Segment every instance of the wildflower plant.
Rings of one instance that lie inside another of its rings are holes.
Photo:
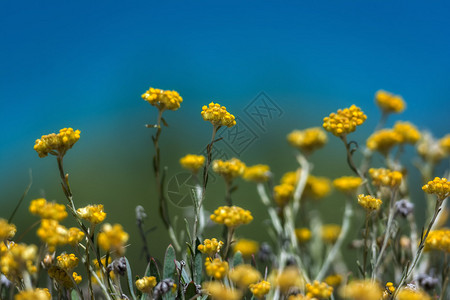
[[[450,230],[445,225],[448,217],[447,200],[450,194],[448,172],[439,175],[437,166],[450,155],[450,134],[438,139],[408,122],[396,122],[393,128],[383,128],[388,115],[401,112],[407,107],[402,97],[378,90],[374,100],[383,113],[377,126],[365,142],[349,141],[349,135],[366,121],[367,116],[356,104],[338,111],[322,119],[322,126],[293,131],[287,135],[287,143],[293,147],[296,165],[283,174],[276,174],[269,164],[248,165],[236,157],[229,160],[212,160],[212,150],[219,128],[236,126],[236,119],[224,106],[212,102],[201,109],[201,117],[212,125],[212,136],[204,155],[188,154],[179,159],[181,167],[189,171],[195,182],[193,190],[193,214],[184,216],[185,228],[177,228],[165,195],[165,180],[168,171],[161,165],[160,139],[163,126],[168,126],[162,113],[179,110],[183,99],[176,91],[149,88],[141,97],[158,111],[156,125],[146,125],[156,131],[152,137],[154,149],[153,168],[156,196],[154,201],[171,242],[162,258],[151,256],[152,245],[144,227],[145,206],[136,207],[137,232],[140,236],[147,266],[144,273],[135,274],[126,256],[132,231],[111,219],[107,207],[100,203],[80,207],[72,192],[68,174],[63,166],[63,159],[80,139],[80,131],[66,128],[36,140],[34,148],[39,157],[55,156],[66,205],[42,198],[31,199],[28,210],[37,221],[25,233],[34,228],[41,245],[21,243],[23,233],[13,223],[14,212],[8,220],[0,218],[0,299],[96,299],[235,299],[354,299],[359,300],[448,299],[450,238]],[[353,176],[344,171],[334,180],[313,174],[313,153],[327,146],[327,131],[344,142],[347,164]],[[234,205],[230,195],[237,187],[240,176],[250,185],[256,185],[256,193],[268,215],[265,223],[262,214],[246,209],[246,201],[240,206]],[[342,220],[335,224],[323,217],[317,200],[332,196]],[[421,175],[423,196],[427,199],[423,227],[416,219],[420,186],[410,186],[409,176],[415,172]],[[208,178],[210,169],[221,177],[226,183],[225,198],[209,194]],[[258,241],[241,234],[240,226],[250,226],[261,223],[271,240]],[[404,147],[416,147],[416,171],[404,162]],[[222,227],[222,236],[213,235],[208,231],[218,226]],[[205,218],[204,202],[213,207],[212,214]],[[76,223],[74,227],[66,227],[69,218]],[[353,155],[363,154],[359,165]],[[340,203],[339,194],[346,200]]]

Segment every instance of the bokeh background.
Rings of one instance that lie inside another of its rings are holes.
[[[35,229],[25,234],[25,229],[38,219],[27,212],[29,201],[42,196],[65,204],[59,182],[56,161],[53,157],[39,158],[33,149],[34,141],[41,136],[69,126],[81,130],[81,139],[66,156],[65,161],[77,206],[104,203],[108,222],[122,224],[131,237],[127,253],[139,273],[145,266],[135,220],[135,205],[143,205],[150,217],[146,220],[147,228],[157,227],[148,236],[151,254],[161,257],[169,241],[158,216],[151,162],[153,151],[151,140],[152,131],[143,125],[155,122],[156,109],[141,99],[140,95],[151,86],[179,91],[184,100],[179,111],[164,113],[170,128],[164,128],[161,139],[162,161],[168,168],[168,179],[183,172],[177,161],[186,153],[200,153],[211,138],[211,126],[200,117],[201,106],[215,100],[240,118],[257,137],[245,150],[237,154],[222,144],[221,149],[229,155],[235,155],[248,164],[265,163],[270,165],[277,181],[284,172],[297,169],[293,150],[286,144],[285,135],[292,130],[321,125],[321,118],[338,109],[355,103],[367,113],[368,121],[351,136],[362,145],[381,116],[373,102],[374,93],[381,88],[403,96],[409,106],[404,113],[389,119],[388,127],[396,120],[408,120],[440,137],[449,132],[450,60],[450,5],[445,1],[289,1],[283,3],[260,1],[227,1],[223,4],[206,1],[76,1],[1,1],[0,6],[0,100],[0,217],[8,218],[29,181],[29,173],[32,169],[33,184],[14,221],[25,241],[34,241]],[[252,211],[255,219],[252,224],[238,230],[238,236],[264,240],[270,239],[263,225],[266,214],[262,209],[254,185],[238,179],[239,188],[233,195],[235,203]],[[329,136],[329,145],[312,156],[315,174],[332,178],[352,174],[346,164],[343,146],[335,137]],[[266,122],[264,128],[258,127],[244,111],[262,91],[280,108],[280,113]],[[336,192],[316,205],[326,222],[340,222],[343,201]],[[211,210],[224,203],[224,183],[218,180],[210,184],[205,209]],[[405,161],[409,165],[414,200],[419,207],[424,204],[418,173],[409,162],[415,153],[412,148],[407,150]],[[171,206],[171,216],[178,216],[177,230],[184,229],[183,218],[192,211]],[[206,235],[220,234],[218,228],[210,228]],[[375,157],[375,164],[382,164],[382,157]],[[418,209],[419,221],[423,217]]]

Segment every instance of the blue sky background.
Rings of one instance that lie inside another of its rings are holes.
[[[39,159],[32,147],[36,138],[68,126],[80,129],[83,137],[65,158],[80,204],[111,202],[111,215],[119,222],[133,219],[133,203],[142,203],[142,199],[152,194],[150,131],[142,125],[153,122],[156,111],[139,97],[149,86],[177,90],[184,99],[181,110],[165,114],[171,126],[163,135],[163,161],[174,172],[180,171],[177,162],[181,155],[201,149],[208,141],[211,129],[200,117],[201,106],[216,100],[238,116],[259,92],[265,91],[285,112],[243,157],[249,164],[268,163],[279,173],[295,168],[292,152],[285,144],[285,134],[293,129],[321,125],[322,118],[331,112],[355,103],[369,115],[367,125],[354,135],[357,139],[372,131],[380,115],[373,103],[373,95],[380,88],[402,95],[408,104],[407,110],[396,119],[411,120],[421,128],[432,130],[438,138],[449,132],[450,62],[450,5],[445,1],[313,1],[226,1],[223,5],[207,1],[75,1],[1,1],[0,6],[0,101],[0,202],[6,217],[28,182],[28,170],[32,168],[34,182],[28,201],[41,195],[62,201],[54,158]],[[331,144],[316,163],[316,171],[325,172],[332,164],[336,169],[345,165],[342,146],[330,136]],[[142,188],[145,194],[135,192]]]

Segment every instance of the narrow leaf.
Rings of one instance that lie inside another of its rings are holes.
[[[173,246],[169,245],[166,251],[165,255],[163,271],[163,279],[170,278],[174,280],[175,280],[175,276],[174,275],[176,266],[175,265],[175,258],[176,260],[175,254],[175,250]]]
[[[194,279],[197,284],[201,284],[202,274],[202,257],[201,253],[198,252],[195,256],[194,266],[196,271],[196,278],[194,278]]]
[[[134,286],[132,273],[130,265],[128,259],[125,257],[124,257],[126,262],[127,274],[128,288],[132,298],[135,300],[136,300],[136,297],[134,293]]]
[[[234,256],[233,259],[233,267],[237,267],[236,266],[241,264],[243,263],[243,259],[242,254],[240,251],[237,251]]]

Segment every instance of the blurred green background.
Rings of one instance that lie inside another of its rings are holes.
[[[357,104],[366,112],[369,120],[350,137],[362,145],[381,117],[373,102],[373,95],[379,88],[403,95],[409,107],[403,114],[389,119],[388,127],[397,119],[413,121],[420,129],[430,130],[439,138],[448,132],[450,57],[448,3],[440,0],[428,6],[418,1],[381,2],[376,1],[350,2],[321,1],[279,4],[257,1],[242,3],[230,1],[223,5],[200,1],[194,4],[138,1],[131,4],[113,1],[79,2],[75,4],[55,2],[14,1],[1,3],[2,46],[0,52],[3,66],[0,71],[1,122],[0,163],[1,217],[8,218],[27,183],[32,169],[33,184],[14,221],[18,227],[18,237],[38,219],[27,212],[28,203],[39,196],[65,204],[54,157],[39,158],[33,149],[35,139],[64,127],[81,129],[81,139],[65,157],[65,169],[69,172],[76,206],[104,203],[108,222],[121,223],[130,235],[130,246],[126,252],[138,274],[146,267],[135,221],[135,207],[142,204],[148,213],[147,228],[157,227],[148,236],[151,255],[161,258],[169,240],[157,213],[157,201],[151,162],[154,153],[151,138],[154,130],[143,127],[156,121],[156,109],[141,99],[140,95],[149,87],[177,90],[185,100],[178,111],[163,114],[170,127],[164,128],[161,138],[162,164],[167,167],[168,180],[183,172],[177,160],[185,154],[202,152],[211,136],[211,125],[203,121],[200,114],[202,105],[217,101],[238,117],[238,124],[243,124],[252,142],[245,148],[221,141],[216,146],[229,157],[237,156],[248,165],[260,163],[269,164],[277,181],[284,172],[296,170],[295,151],[286,144],[286,134],[292,130],[321,125],[322,118],[337,109]],[[255,218],[251,225],[240,227],[236,236],[264,240],[270,239],[264,226],[266,216],[253,184],[237,180],[239,188],[232,196],[236,204],[252,211]],[[313,174],[333,178],[352,173],[346,165],[344,147],[338,139],[330,135],[327,146],[312,156]],[[340,223],[343,207],[343,198],[335,192],[315,205],[326,222]],[[410,164],[414,151],[409,147],[404,160],[409,169],[413,199],[420,208],[424,202],[419,174]],[[205,207],[210,211],[224,203],[224,185],[222,179],[210,183]],[[262,100],[278,108],[271,117],[260,119],[253,114]],[[171,217],[178,216],[177,231],[184,229],[183,217],[193,210],[171,206]],[[36,241],[34,229],[24,235],[23,241]],[[220,228],[214,227],[207,230],[206,236],[219,236]],[[373,163],[382,165],[382,157],[376,156]],[[445,166],[441,165],[435,175],[442,175]],[[419,208],[416,217],[424,220]]]

